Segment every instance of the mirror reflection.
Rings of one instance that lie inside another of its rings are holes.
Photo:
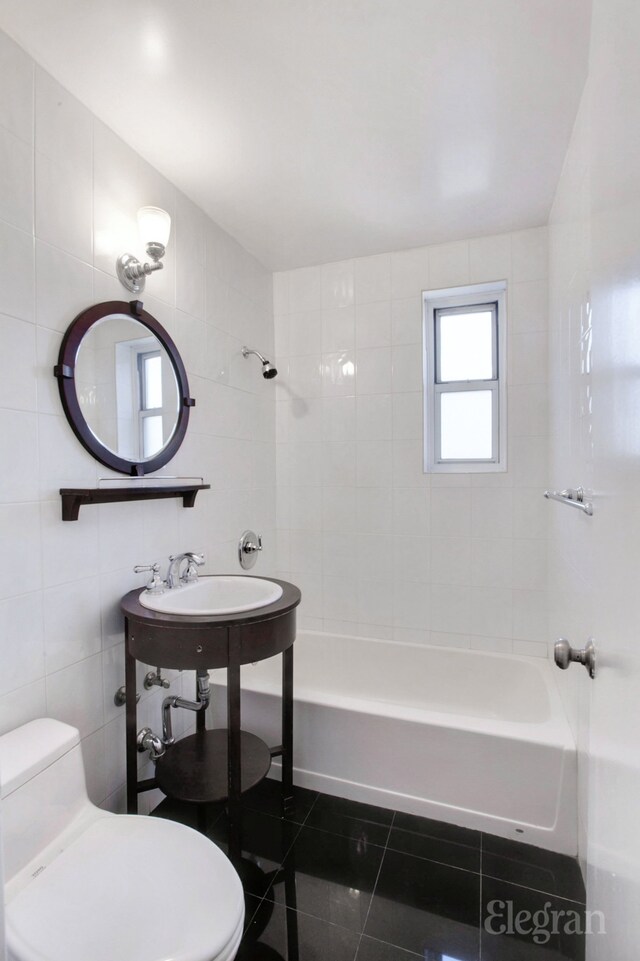
[[[179,411],[179,394],[176,374],[169,355],[160,342],[146,326],[125,315],[113,314],[94,323],[82,339],[76,359],[75,372],[76,393],[85,420],[95,438],[110,451],[131,462],[144,462],[155,456],[168,444],[177,426]]]

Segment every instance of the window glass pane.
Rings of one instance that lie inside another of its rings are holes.
[[[163,447],[163,420],[162,415],[155,415],[143,418],[143,458],[151,457]]]
[[[493,452],[493,429],[492,406],[493,391],[488,390],[472,391],[445,391],[440,394],[440,424],[441,460],[491,460]]]
[[[162,408],[162,359],[160,355],[151,355],[145,357],[143,363],[144,393],[144,409]]]
[[[491,310],[478,310],[464,313],[438,312],[437,335],[439,339],[439,366],[437,381],[441,382],[494,379],[496,375],[493,352],[494,314]]]

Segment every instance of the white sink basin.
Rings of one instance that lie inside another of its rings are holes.
[[[191,616],[220,615],[249,611],[269,605],[279,599],[283,593],[282,587],[269,580],[253,577],[226,575],[201,576],[197,582],[174,589],[167,589],[164,593],[157,595],[142,591],[139,598],[142,606],[161,613]]]

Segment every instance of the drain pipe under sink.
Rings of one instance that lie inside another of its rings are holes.
[[[196,712],[207,708],[210,701],[210,687],[208,670],[198,670],[197,675],[197,701],[191,701],[175,695],[166,697],[163,702],[162,711],[162,726],[163,730],[162,741],[165,746],[172,745],[175,741],[172,731],[171,708],[181,708]]]

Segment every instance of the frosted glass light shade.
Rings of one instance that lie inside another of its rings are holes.
[[[137,214],[140,236],[145,248],[150,244],[155,244],[160,245],[166,248],[169,239],[171,226],[171,218],[169,214],[161,208],[150,206],[146,206],[139,209]]]

